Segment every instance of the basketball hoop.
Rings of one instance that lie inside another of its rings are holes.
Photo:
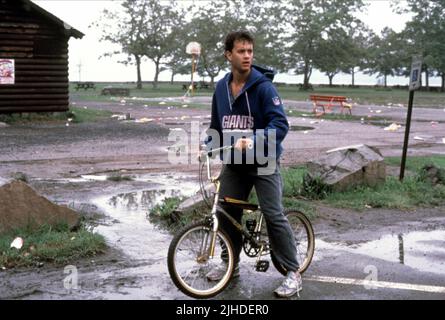
[[[186,52],[187,54],[196,55],[200,55],[201,51],[201,45],[197,42],[190,42],[186,47]]]
[[[186,53],[192,55],[192,68],[191,81],[191,85],[189,89],[191,90],[191,94],[193,97],[194,87],[194,75],[196,68],[196,63],[195,61],[197,57],[201,54],[201,45],[197,42],[190,42],[186,47]]]

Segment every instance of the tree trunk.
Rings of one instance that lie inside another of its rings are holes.
[[[309,80],[310,80],[311,72],[309,64],[309,62],[305,62],[304,71],[304,81],[302,89],[304,90],[308,90],[310,89],[310,85]]]
[[[355,85],[355,71],[354,69],[356,68],[352,68],[351,70],[352,82],[352,87],[356,86]]]
[[[384,87],[387,88],[387,76],[385,73],[384,78]]]
[[[328,75],[329,81],[329,87],[332,87],[332,85],[334,74],[330,74]]]
[[[160,60],[159,58],[155,60],[154,59],[155,65],[155,74],[153,84],[153,89],[157,89],[158,87],[158,78],[160,71]]]
[[[441,92],[445,92],[445,72],[442,72],[441,77],[442,81],[441,86]]]
[[[425,66],[425,82],[426,90],[429,91],[430,91],[429,86],[429,75],[428,68],[429,67]]]
[[[210,77],[210,84],[211,88],[214,88],[214,82],[215,76],[211,75],[209,75]]]
[[[142,89],[142,85],[141,70],[141,57],[139,55],[135,55],[136,64],[137,68],[137,84],[136,88],[138,89]]]
[[[175,73],[172,71],[171,79],[170,84],[173,85],[174,83],[174,79]]]

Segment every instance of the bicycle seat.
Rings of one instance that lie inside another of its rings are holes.
[[[245,201],[236,199],[234,198],[227,197],[223,197],[223,199],[219,201],[223,204],[224,204],[240,208],[247,210],[255,211],[258,210],[259,206],[255,204],[250,203]]]

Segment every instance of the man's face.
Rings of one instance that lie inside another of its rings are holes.
[[[226,56],[230,62],[232,66],[232,68],[236,70],[240,73],[244,73],[249,72],[252,64],[253,58],[253,44],[245,40],[236,40],[234,44],[232,51],[227,51]]]

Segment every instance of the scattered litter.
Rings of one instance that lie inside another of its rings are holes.
[[[302,114],[302,117],[308,117],[308,115],[306,114]]]
[[[290,110],[289,109],[289,113],[292,113],[294,111]]]
[[[314,121],[310,121],[310,124],[316,124],[320,122],[316,120],[315,120]]]
[[[404,105],[402,104],[397,104],[398,107],[404,107]]]
[[[149,105],[144,105],[145,108],[149,107],[147,106]]]
[[[68,121],[66,124],[67,128],[69,125]]]
[[[137,97],[133,97],[130,99],[135,100],[137,99]]]
[[[116,118],[118,120],[124,120],[126,119],[126,115],[121,115],[115,114],[110,117],[112,118]]]
[[[363,117],[360,119],[362,125],[363,123],[364,125],[364,118]]]
[[[88,109],[88,107],[86,106],[82,107],[85,109]]]
[[[76,102],[73,102],[70,104],[75,105],[76,105]]]
[[[371,209],[372,207],[372,206],[365,204],[365,208]]]
[[[72,241],[76,239],[77,238],[73,236],[70,240]]]
[[[401,125],[394,123],[393,123],[389,126],[384,128],[385,131],[397,131],[400,127],[401,129]]]
[[[186,105],[182,105],[183,108],[187,108],[189,106],[185,104]]]
[[[184,129],[180,128],[170,128],[170,131],[181,131]]]
[[[22,255],[25,257],[31,256],[30,255],[30,253],[28,252],[26,252]]]
[[[415,136],[414,139],[415,140],[419,140],[424,141],[425,139],[419,136]]]
[[[23,241],[24,242],[22,238],[20,237],[16,237],[12,242],[10,246],[12,248],[21,249],[23,245]]]
[[[67,122],[72,122],[73,119],[71,118],[66,119],[69,121]]]
[[[438,123],[439,125],[439,123],[435,121],[431,121],[431,125],[434,126],[436,126]]]
[[[153,121],[155,119],[149,118],[143,117],[145,118],[138,119],[134,121],[137,123],[145,123]]]
[[[381,113],[383,111],[379,110],[374,111],[377,113]]]
[[[121,100],[120,102],[121,104],[125,104],[126,102],[126,100]]]
[[[181,116],[180,119],[183,120],[187,119],[190,117],[188,116]]]
[[[307,134],[308,132],[309,131],[304,131],[303,134]]]
[[[164,105],[167,103],[165,101],[161,101],[160,103],[159,101],[159,105]]]
[[[6,267],[2,266],[1,268],[2,270],[6,270]]]

